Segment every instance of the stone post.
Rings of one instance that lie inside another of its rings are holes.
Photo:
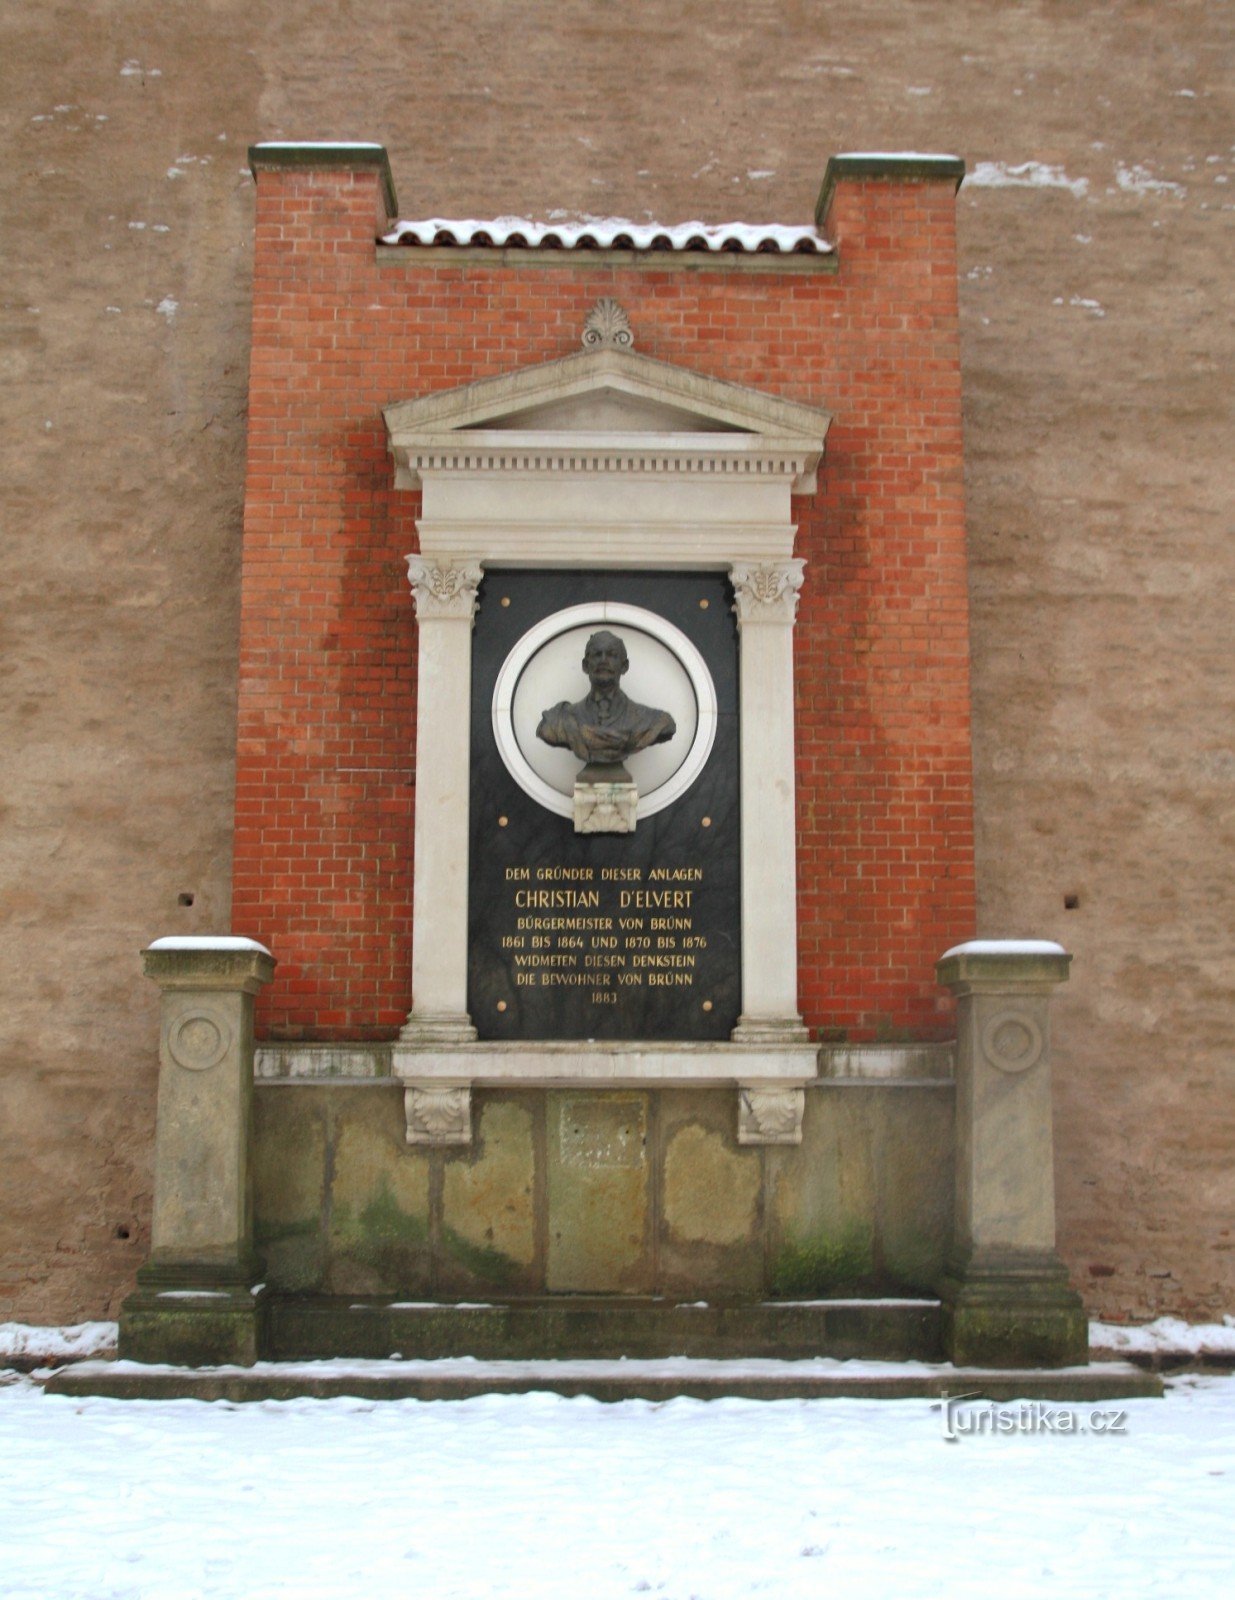
[[[945,1351],[956,1365],[1062,1367],[1087,1362],[1087,1323],[1083,1307],[1056,1252],[1048,1001],[1054,988],[1067,979],[1071,957],[1057,944],[1040,941],[972,941],[949,950],[937,965],[937,979],[957,997],[955,1242],[940,1286]]]
[[[409,555],[408,566],[418,621],[418,681],[414,855],[412,1009],[401,1033],[403,1042],[422,1044],[449,1044],[473,1042],[477,1035],[467,1010],[471,635],[481,568],[472,562]]]
[[[255,1286],[262,1268],[253,1250],[250,1139],[254,1047],[254,995],[273,975],[276,961],[262,945],[245,938],[187,937],[156,940],[144,953],[144,972],[161,987],[160,1056],[151,1255],[138,1274],[138,1290],[123,1303],[120,1322],[121,1358],[195,1365],[225,1362],[252,1363],[260,1353],[264,1306]]]
[[[742,817],[742,1009],[732,1036],[736,1042],[800,1042],[808,1038],[797,1001],[796,842],[793,655],[793,632],[805,562],[792,559],[778,563],[734,562],[731,571],[740,638],[740,719],[741,761],[744,777]]]

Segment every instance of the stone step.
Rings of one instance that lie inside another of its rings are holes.
[[[460,1400],[486,1395],[549,1392],[565,1396],[588,1396],[601,1401],[740,1398],[755,1399],[938,1399],[943,1397],[1066,1404],[1161,1396],[1162,1378],[1124,1362],[1061,1369],[993,1370],[956,1368],[946,1364],[819,1360],[694,1360],[678,1358],[658,1361],[375,1361],[261,1362],[252,1367],[181,1368],[124,1362],[84,1362],[57,1371],[46,1381],[46,1392],[63,1395],[150,1399],[191,1399],[236,1402],[309,1398]]]
[[[864,1358],[888,1360],[938,1360],[941,1356],[939,1301],[922,1298],[853,1299],[712,1303],[679,1303],[666,1299],[602,1297],[548,1297],[481,1303],[395,1302],[377,1299],[278,1296],[271,1299],[264,1353],[275,1361],[351,1357],[429,1360],[465,1356],[484,1360],[722,1358]]]

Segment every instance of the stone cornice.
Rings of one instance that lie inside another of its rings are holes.
[[[611,436],[518,432],[495,431],[492,435],[476,432],[391,444],[397,467],[396,487],[418,488],[425,473],[582,474],[725,475],[793,478],[793,493],[813,492],[819,451],[809,452],[738,434],[639,435],[632,443],[617,444]]]

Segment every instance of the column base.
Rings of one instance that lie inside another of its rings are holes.
[[[743,1014],[739,1016],[730,1037],[733,1042],[759,1044],[789,1043],[800,1044],[809,1041],[809,1031],[800,1016],[776,1017],[751,1016]]]
[[[477,1040],[477,1031],[467,1013],[430,1013],[413,1011],[408,1017],[400,1032],[400,1042],[414,1045],[459,1044],[473,1043]]]
[[[263,1355],[266,1327],[266,1295],[264,1285],[253,1283],[261,1268],[256,1260],[249,1263],[214,1266],[150,1262],[138,1271],[138,1288],[121,1304],[118,1354],[120,1359],[182,1366],[251,1365]]]
[[[951,1259],[937,1288],[942,1302],[942,1340],[946,1357],[958,1366],[997,1367],[1062,1367],[1088,1364],[1088,1320],[1079,1294],[1071,1287],[1066,1269],[1054,1252],[1010,1252],[976,1252],[966,1260]]]

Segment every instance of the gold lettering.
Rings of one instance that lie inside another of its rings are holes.
[[[588,908],[599,909],[600,895],[598,890],[562,889],[558,890],[538,889],[521,889],[516,891],[514,898],[515,906],[520,909]]]

